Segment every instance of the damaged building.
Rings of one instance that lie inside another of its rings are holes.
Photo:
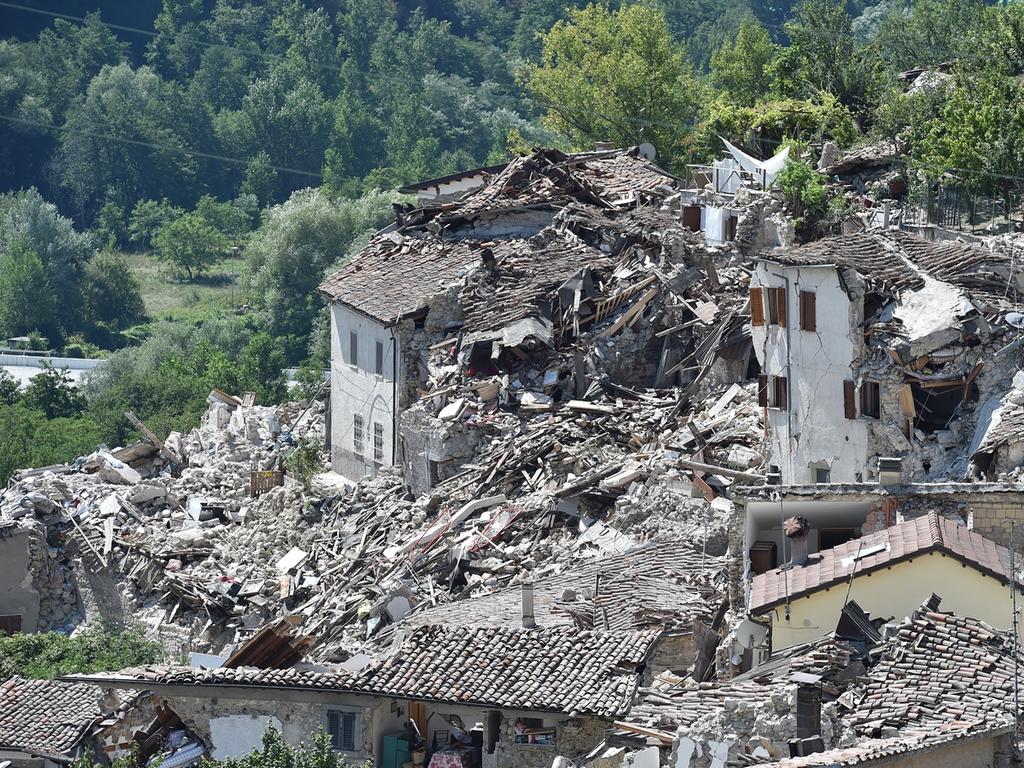
[[[980,392],[999,391],[1017,365],[1013,356],[1003,354],[1011,329],[1004,318],[1018,300],[1019,275],[1007,254],[956,242],[929,242],[897,230],[838,236],[795,249],[779,249],[758,259],[750,291],[751,332],[760,366],[759,399],[769,425],[772,462],[785,485],[874,481],[887,469],[907,481],[945,475],[957,461],[964,462],[963,447],[972,435]]]

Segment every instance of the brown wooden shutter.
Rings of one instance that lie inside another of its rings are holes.
[[[782,327],[786,327],[787,323],[787,309],[786,304],[787,298],[785,286],[773,289],[776,293],[776,300],[775,300],[777,316],[777,324]]]
[[[851,380],[846,380],[843,382],[844,394],[844,405],[845,419],[856,419],[855,388],[855,383]]]
[[[808,331],[816,331],[816,293],[809,291],[800,291],[800,324],[801,330]]]
[[[757,378],[757,387],[758,405],[762,407],[767,407],[768,403],[768,376],[764,374],[759,374]]]
[[[751,324],[754,326],[764,326],[765,322],[763,292],[761,288],[753,286],[750,290],[751,318]]]

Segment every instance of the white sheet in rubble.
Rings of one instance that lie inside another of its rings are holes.
[[[765,187],[771,187],[774,181],[785,165],[789,156],[790,147],[785,147],[768,160],[762,161],[754,158],[733,145],[723,138],[719,137],[735,160],[744,170],[753,175],[759,180],[763,178]]]
[[[973,306],[963,292],[955,286],[935,279],[922,271],[918,273],[924,281],[924,287],[912,291],[906,290],[901,294],[900,303],[891,307],[891,315],[902,322],[909,341],[922,340],[935,333],[947,331],[951,327],[953,319],[965,316],[973,310]]]
[[[704,216],[705,214],[704,228],[705,242],[709,245],[722,245],[725,241],[725,209],[718,207],[709,207],[705,207]]]

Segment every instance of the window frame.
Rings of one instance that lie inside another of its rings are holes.
[[[876,381],[863,380],[861,384],[860,401],[860,416],[876,420],[881,419],[881,400],[880,383]],[[873,400],[871,393],[874,393]]]
[[[338,752],[357,753],[361,751],[359,746],[361,731],[361,711],[354,709],[331,707],[324,712],[325,731],[329,737],[332,749]],[[343,743],[339,745],[338,742],[343,742],[344,734],[343,722],[345,717],[351,717],[352,722],[351,731],[351,749],[347,748]],[[336,715],[339,728],[338,734],[331,730],[331,717]]]
[[[379,339],[375,341],[375,375],[382,377],[384,369],[384,343]]]
[[[816,332],[816,291],[799,290],[800,331],[808,332]]]
[[[383,466],[384,460],[384,428],[382,422],[376,421],[373,424],[373,461],[378,467]]]
[[[349,364],[354,368],[359,368],[358,361],[358,334],[355,330],[350,330],[349,337]]]
[[[353,453],[362,460],[365,450],[365,420],[362,414],[354,412],[353,416],[352,427]]]

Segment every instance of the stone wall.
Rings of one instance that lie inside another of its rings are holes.
[[[557,723],[555,745],[549,746],[514,744],[514,724],[517,716],[538,717],[535,713],[507,713],[503,712],[498,741],[493,755],[484,754],[484,768],[550,768],[556,756],[563,756],[570,759],[587,753],[594,749],[604,738],[608,722],[595,717],[580,717],[563,720]]]

